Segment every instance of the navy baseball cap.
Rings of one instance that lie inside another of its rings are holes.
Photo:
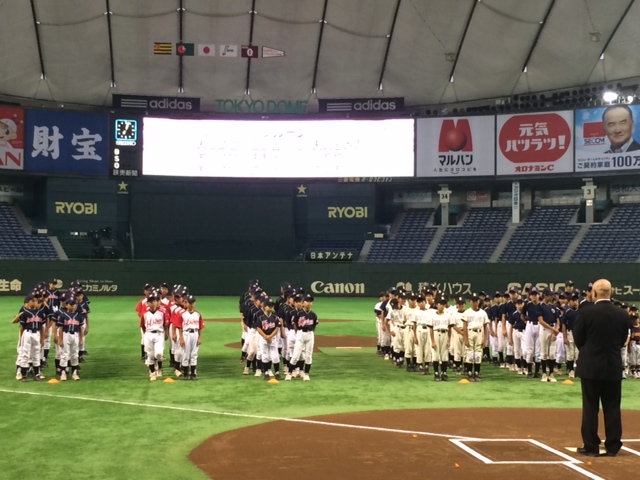
[[[296,294],[294,297],[294,302],[302,302],[303,300],[303,295],[299,294]]]
[[[195,303],[196,301],[196,297],[193,295],[187,295],[185,298],[188,303],[191,304]]]
[[[555,292],[549,288],[547,287],[543,289],[543,296],[546,296],[555,295]]]
[[[568,286],[574,286],[574,282],[570,280],[566,282],[565,285]]]
[[[494,298],[501,297],[502,297],[502,292],[498,291],[496,291],[494,295]]]
[[[306,294],[304,297],[304,301],[307,302],[312,302],[314,301],[314,297],[310,294]]]
[[[518,288],[514,286],[513,286],[509,289],[509,293],[516,293],[518,292]]]
[[[270,297],[264,297],[263,300],[263,306],[268,307],[273,307],[274,305],[274,303]]]
[[[389,294],[391,294],[395,295],[399,292],[398,291],[395,287],[391,287],[388,291]]]
[[[537,289],[537,288],[532,286],[529,290],[529,295],[538,295],[539,293]]]
[[[517,305],[519,303],[524,303],[524,300],[522,298],[519,298],[517,299],[516,300]]]
[[[166,282],[161,284],[160,283],[160,288],[166,288],[168,289],[169,287],[167,283]]]
[[[483,291],[481,291],[476,295],[481,296],[485,296],[486,298],[487,294]]]
[[[65,303],[68,305],[75,305],[77,303],[75,297],[70,297],[66,299]]]
[[[479,301],[480,299],[479,295],[474,293],[474,294],[471,295],[470,300],[471,301]]]

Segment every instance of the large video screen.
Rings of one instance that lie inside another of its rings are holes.
[[[196,177],[279,178],[396,177],[414,177],[414,119],[360,120],[257,121],[253,120],[185,120],[158,118],[144,118],[143,175]]]

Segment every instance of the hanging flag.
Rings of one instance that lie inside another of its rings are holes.
[[[201,56],[215,56],[215,45],[211,44],[199,44],[198,47],[198,55]]]
[[[264,58],[281,57],[285,56],[285,51],[268,47],[264,46],[262,48],[262,55],[260,55]]]
[[[154,42],[153,47],[153,51],[154,55],[172,55],[173,53],[173,47],[172,43],[166,42]]]
[[[219,48],[219,55],[222,57],[237,57],[238,55],[238,46],[236,45],[220,45]]]
[[[194,56],[194,49],[195,45],[192,43],[176,43],[176,55],[183,56]]]
[[[251,45],[242,45],[241,48],[241,57],[246,58],[255,58],[259,57],[260,53],[260,48],[259,46]]]

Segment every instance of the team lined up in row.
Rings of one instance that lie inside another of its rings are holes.
[[[57,290],[58,280],[53,278],[49,283],[39,282],[27,295],[22,306],[12,322],[20,326],[16,366],[16,380],[27,382],[30,375],[37,381],[45,379],[42,369],[48,367],[48,359],[52,337],[55,349],[56,378],[65,382],[69,374],[73,380],[79,380],[79,363],[83,362],[86,354],[86,337],[89,333],[90,300],[85,296],[80,281],[72,282],[67,292],[62,294]]]
[[[141,333],[141,359],[148,367],[150,381],[155,381],[163,376],[162,368],[165,357],[165,341],[170,340],[170,364],[175,376],[184,380],[197,380],[197,372],[198,354],[202,339],[202,331],[205,327],[201,314],[195,310],[196,297],[190,295],[187,286],[174,285],[170,297],[168,284],[164,283],[157,289],[148,283],[144,287],[144,296],[138,303],[135,309],[139,317],[139,325]]]
[[[295,290],[289,282],[282,282],[280,297],[274,302],[262,288],[258,280],[251,280],[247,291],[239,299],[239,309],[242,319],[242,353],[241,362],[247,362],[242,374],[249,375],[251,367],[256,377],[264,376],[265,380],[280,381],[280,360],[284,360],[285,382],[300,377],[305,381],[311,380],[309,375],[313,359],[314,333],[318,323],[317,315],[311,309],[314,299],[312,295],[306,294],[302,288]]]
[[[448,380],[447,367],[452,366],[458,374],[465,373],[470,381],[480,381],[480,365],[483,358],[502,368],[546,382],[557,382],[556,375],[561,373],[564,362],[569,377],[574,378],[578,352],[573,337],[578,308],[590,305],[591,286],[587,287],[582,296],[575,292],[573,282],[568,281],[564,291],[557,294],[547,287],[540,293],[536,287],[526,288],[522,295],[516,287],[506,292],[496,292],[492,298],[483,292],[470,296],[470,307],[466,308],[466,298],[456,297],[454,305],[449,305],[449,299],[433,286],[418,294],[393,288],[380,294],[379,301],[374,308],[378,334],[378,354],[401,368],[406,361],[407,371],[416,371],[428,376],[432,364],[436,381]],[[637,307],[616,302],[630,314],[629,338],[621,353],[625,367],[623,378],[630,374],[640,379],[640,326]]]

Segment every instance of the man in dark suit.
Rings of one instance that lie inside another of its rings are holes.
[[[600,441],[598,434],[598,421],[599,403],[602,402],[606,435],[605,446],[608,456],[616,456],[622,446],[621,395],[622,371],[621,349],[627,338],[630,325],[630,317],[625,310],[614,305],[611,301],[611,283],[604,278],[594,282],[592,289],[593,305],[579,310],[573,333],[575,343],[579,350],[579,360],[576,373],[581,379],[583,408],[581,432],[584,446],[578,449],[578,453],[590,456],[598,456]]]
[[[629,106],[622,104],[616,104],[606,108],[603,114],[603,125],[605,133],[610,143],[610,148],[603,153],[622,153],[640,150],[640,143],[633,139],[632,135],[635,127],[634,125],[633,114]]]

